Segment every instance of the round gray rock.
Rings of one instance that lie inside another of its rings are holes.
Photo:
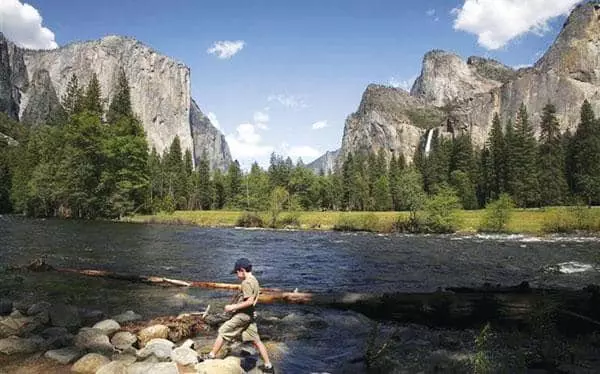
[[[43,347],[45,342],[43,338],[37,336],[29,338],[21,338],[16,336],[12,336],[4,339],[0,339],[0,352],[7,355],[33,353],[38,351]]]
[[[121,326],[115,321],[111,319],[109,319],[96,323],[93,327],[93,328],[101,330],[107,335],[111,335],[121,329]]]
[[[98,369],[107,364],[111,361],[106,357],[102,355],[94,353],[88,353],[77,361],[72,367],[71,370],[73,372],[83,374],[95,374]]]
[[[84,349],[91,352],[106,353],[110,354],[115,350],[109,340],[108,336],[101,330],[92,328],[82,328],[75,337],[74,340],[75,345],[77,348]]]
[[[127,348],[132,346],[137,341],[137,337],[133,334],[129,332],[118,332],[112,337],[110,341],[112,345],[121,350],[127,349]]]
[[[148,374],[179,374],[179,372],[176,364],[172,362],[164,362],[166,363],[162,363],[154,364],[147,373]]]
[[[197,352],[190,348],[180,347],[173,350],[171,354],[171,359],[172,361],[182,365],[187,365],[194,364],[198,363],[198,356]]]
[[[138,357],[145,358],[152,355],[161,360],[166,360],[170,358],[173,349],[174,343],[166,339],[159,338],[157,339],[153,339],[148,342],[145,347],[138,351]]]
[[[125,362],[117,361],[113,361],[99,368],[95,373],[96,374],[128,374],[128,370],[127,366]]]
[[[121,324],[128,322],[136,321],[142,319],[142,316],[130,310],[127,311],[123,313],[112,317],[111,319]]]
[[[78,349],[74,347],[68,347],[60,349],[47,351],[44,355],[45,357],[60,363],[64,365],[69,364],[74,361],[81,357],[83,353]]]

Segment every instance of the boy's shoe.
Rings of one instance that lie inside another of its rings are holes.
[[[208,353],[198,354],[198,361],[201,362],[202,362],[206,360],[211,360],[216,358],[216,357],[211,355]]]
[[[272,374],[275,373],[274,368],[272,365],[270,367],[266,367],[264,364],[259,366],[259,369],[264,373]]]

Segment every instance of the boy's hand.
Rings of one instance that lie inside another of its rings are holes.
[[[225,305],[224,309],[226,313],[227,312],[232,312],[236,309],[234,309],[234,305]]]

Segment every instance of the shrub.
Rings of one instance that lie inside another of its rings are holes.
[[[494,232],[506,232],[508,223],[510,219],[514,206],[514,202],[508,194],[503,193],[499,196],[498,200],[491,202],[486,205],[484,218],[479,231]]]
[[[292,213],[285,214],[281,219],[277,221],[276,225],[279,227],[284,227],[289,226],[300,227],[300,218],[299,220],[300,214],[297,212],[290,212]]]
[[[426,201],[425,206],[425,213],[424,222],[427,231],[438,233],[444,233],[455,232],[460,224],[459,219],[456,213],[460,207],[460,203],[455,191],[451,188],[443,187],[434,196]]]
[[[264,227],[264,222],[262,218],[257,214],[252,212],[245,212],[237,219],[236,224],[236,226],[241,227]]]
[[[558,210],[552,213],[543,223],[542,230],[546,233],[570,233],[578,231],[584,231],[591,232],[600,231],[600,220],[594,216],[592,209],[582,206],[569,207],[567,210]]]

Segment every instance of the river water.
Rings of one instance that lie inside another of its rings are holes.
[[[518,236],[424,236],[231,229],[215,229],[180,226],[28,219],[11,216],[0,216],[0,269],[12,265],[22,265],[43,255],[47,262],[58,267],[91,268],[188,280],[235,282],[235,277],[229,274],[236,257],[248,257],[254,264],[254,272],[262,286],[314,292],[363,292],[428,291],[451,286],[479,286],[486,283],[509,285],[527,281],[533,286],[544,286],[577,288],[600,281],[600,274],[594,266],[600,259],[600,241],[593,239],[568,237],[541,239]],[[15,298],[67,302],[104,311],[108,316],[131,309],[147,317],[203,309],[209,304],[216,310],[226,304],[231,294],[219,291],[155,287],[118,281],[63,274],[36,274],[16,276],[12,273],[0,272],[0,295]],[[265,305],[260,307],[263,314],[265,335],[284,341],[286,346],[277,361],[280,368],[289,373],[330,372],[348,372],[342,366],[363,354],[371,322],[355,313],[300,306]],[[547,267],[570,262],[566,273],[547,271]]]

